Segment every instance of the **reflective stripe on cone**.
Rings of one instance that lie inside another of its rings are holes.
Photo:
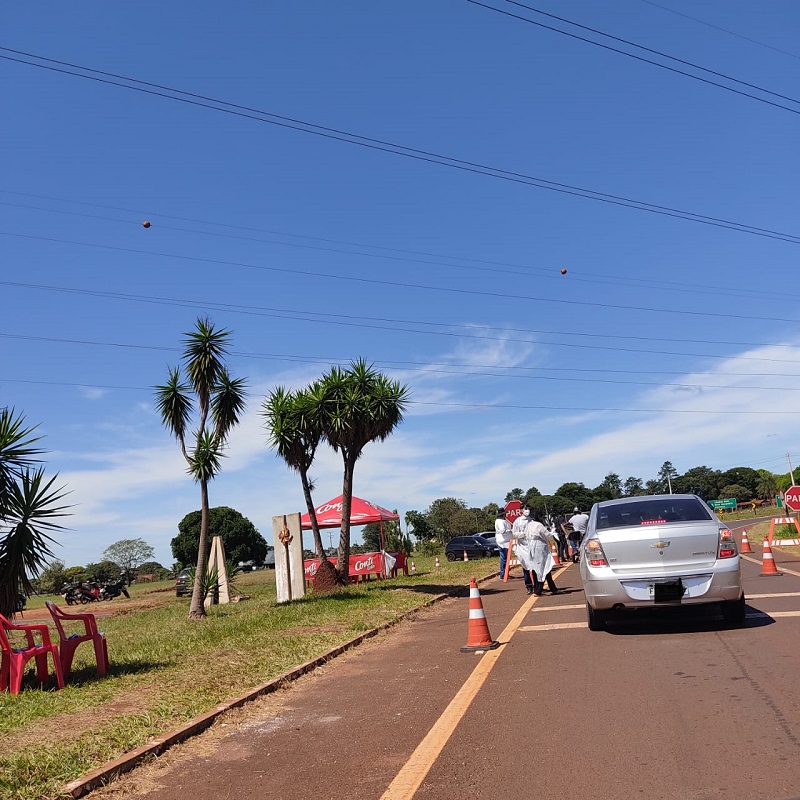
[[[492,640],[488,627],[476,579],[473,576],[470,580],[468,637],[467,645],[461,648],[461,652],[473,652],[497,648],[500,643]]]
[[[762,572],[760,576],[775,576],[783,574],[777,571],[769,541],[766,537],[763,542]]]

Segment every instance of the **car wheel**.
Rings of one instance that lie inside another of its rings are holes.
[[[745,621],[746,603],[744,592],[741,597],[735,601],[729,601],[721,603],[721,609],[723,618],[725,622],[734,625],[739,626],[743,625]]]
[[[589,630],[594,631],[601,631],[605,629],[607,618],[607,611],[593,609],[587,602],[587,621]]]
[[[447,560],[451,562],[456,560],[456,554],[452,552],[448,552],[446,555]]]

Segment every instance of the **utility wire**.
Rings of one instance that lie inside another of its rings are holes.
[[[642,2],[670,13],[693,21],[697,23],[732,36],[796,59],[800,59],[800,55],[790,52],[749,37],[689,15],[668,7],[649,0],[639,0]]]
[[[345,242],[333,242],[348,246],[383,250],[383,253],[348,250],[331,247],[224,233],[206,229],[187,228],[159,222],[158,229],[202,236],[276,245],[280,246],[370,258],[488,273],[493,275],[504,274],[526,277],[538,276],[557,281],[564,280],[555,267],[543,267],[467,258],[449,255],[422,253],[361,243]],[[687,284],[666,281],[595,274],[578,271],[571,268],[569,280],[584,283],[637,288],[642,286],[666,291],[685,292]],[[760,290],[740,290],[692,283],[692,291],[697,294],[711,293],[715,297],[721,296],[772,301],[787,299],[800,296],[785,292],[767,292]],[[72,216],[139,227],[141,222],[64,209],[54,209],[20,203],[0,201],[0,206]],[[282,236],[322,241],[326,240],[316,237],[280,232],[249,229],[258,232]],[[219,223],[200,220],[187,220],[197,224],[212,225]],[[407,255],[389,255],[386,251],[411,254]],[[140,217],[153,215],[139,211]],[[431,258],[420,258],[411,256],[423,255]],[[458,261],[473,262],[464,264],[454,263]],[[161,215],[167,220],[170,215]],[[430,259],[450,259],[449,261]],[[223,226],[234,228],[239,226]]]
[[[588,189],[436,153],[313,123],[169,87],[0,46],[0,51],[21,56],[0,55],[0,59],[16,63],[179,102],[317,136],[476,174],[647,212],[791,243],[800,244],[800,236],[670,207]]]
[[[440,401],[421,401],[412,399],[407,402],[412,405],[422,405],[427,406],[493,410],[497,409],[530,410],[546,410],[564,412],[618,412],[674,414],[699,414],[756,416],[765,415],[788,415],[793,412],[778,410],[728,410],[637,408],[609,407],[585,407],[489,403],[446,402]],[[49,385],[70,386],[79,388],[118,389],[144,391],[153,391],[155,387],[106,386],[82,383],[62,382],[28,381],[8,381],[14,382]]]
[[[530,19],[475,0],[465,0],[469,3],[497,13],[628,57],[722,89],[795,114],[800,114],[800,108],[786,106],[706,78],[637,55]],[[508,4],[558,21],[643,51],[724,79],[786,101],[800,105],[800,100],[775,92],[693,63],[612,35],[591,27],[580,24],[514,0],[501,0]]]
[[[747,321],[788,322],[796,325],[799,320],[774,316],[763,318],[752,315],[738,315],[726,312],[698,311],[585,301],[550,298],[519,293],[511,295],[506,292],[493,292],[454,287],[432,285],[346,275],[270,265],[214,259],[155,251],[149,251],[95,243],[83,242],[4,231],[0,231],[0,236],[5,236],[101,249],[113,251],[168,258],[195,263],[206,263],[214,265],[231,266],[316,278],[322,278],[398,288],[472,296],[497,298],[505,300],[534,301],[580,307],[586,307],[680,315],[705,318],[740,319]]]

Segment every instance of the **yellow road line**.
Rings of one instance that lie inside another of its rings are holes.
[[[381,800],[411,800],[469,707],[505,648],[502,646],[494,650],[486,651],[478,664],[464,684],[381,796]],[[532,595],[525,601],[500,635],[499,640],[505,646],[519,628],[532,606],[538,601],[539,597]],[[556,577],[561,574],[562,570],[556,573]]]
[[[568,610],[585,609],[586,608],[585,604],[576,604],[574,605],[567,605],[549,606],[538,608],[533,609],[534,612],[539,613],[549,611],[557,611]]]
[[[800,592],[788,592],[784,593],[767,593],[759,594],[747,595],[747,601],[758,599],[778,598],[785,597],[796,597],[800,596]]]

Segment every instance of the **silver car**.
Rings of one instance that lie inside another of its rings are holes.
[[[709,506],[695,495],[682,494],[633,497],[597,503],[592,508],[586,534],[581,545],[580,572],[586,597],[589,628],[594,631],[603,629],[610,613],[617,610],[715,603],[719,603],[726,622],[740,625],[744,622],[745,600],[742,584],[739,555],[732,531],[717,518]]]

